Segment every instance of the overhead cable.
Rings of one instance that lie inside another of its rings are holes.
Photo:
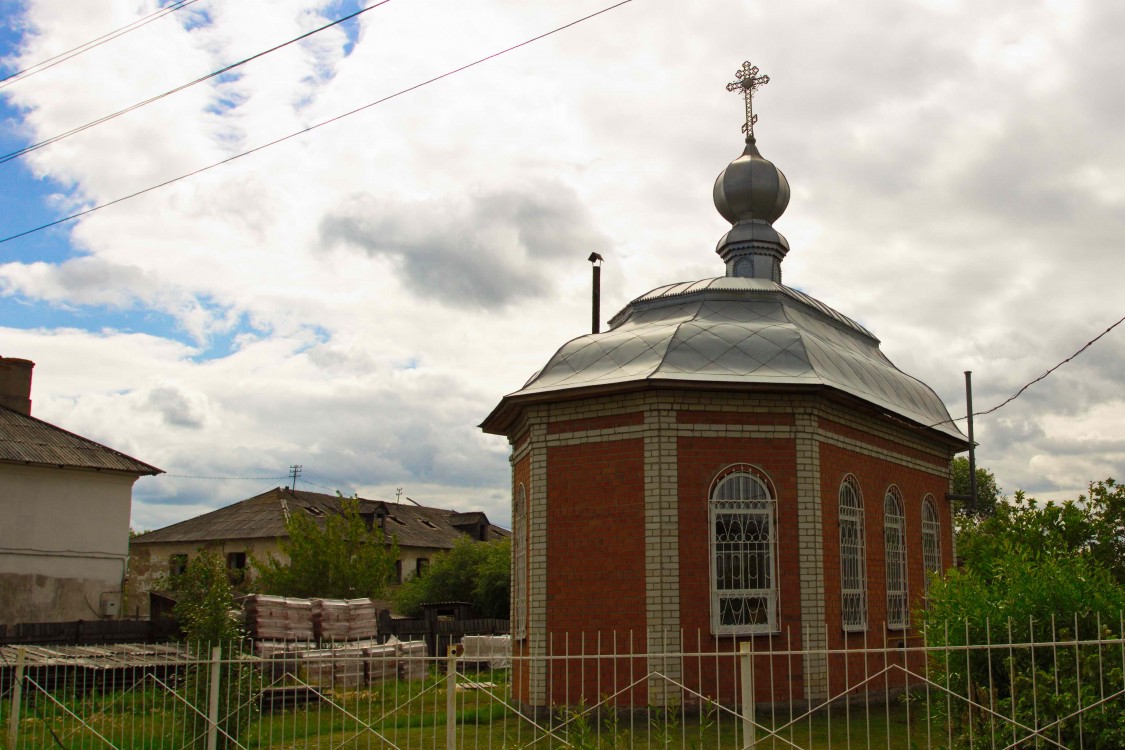
[[[26,79],[38,73],[74,58],[89,50],[108,42],[160,18],[199,1],[197,0],[180,0],[170,5],[160,9],[140,19],[64,52],[55,55],[25,68],[0,79],[0,89],[7,86]]]
[[[1059,368],[1079,356],[1098,341],[1125,321],[1124,316],[1098,335],[1086,343],[1071,355],[1050,368],[1041,375],[1025,384],[1015,393],[1004,401],[986,410],[973,412],[972,416],[981,416],[990,414],[1005,406],[1018,398],[1033,385],[1045,379]],[[967,416],[944,420],[925,426],[928,428],[956,422],[967,419]]]
[[[229,72],[234,69],[293,44],[390,2],[391,0],[380,1],[274,46],[157,95],[59,134],[0,156],[0,164],[8,162],[26,154],[39,149],[148,105],[159,100],[211,79]]]
[[[188,475],[161,474],[163,475],[156,475],[171,478],[180,478],[200,480],[248,481],[265,481],[287,479],[287,476],[275,476],[243,477],[211,476]]]
[[[356,108],[227,158],[138,191],[66,216],[61,218],[0,239],[1,244],[47,229],[159,189],[281,143],[421,88],[538,41],[627,4],[633,0],[621,0],[614,4],[559,27],[489,55]]]

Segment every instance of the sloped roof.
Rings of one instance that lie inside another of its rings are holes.
[[[205,542],[238,539],[281,538],[287,535],[285,524],[286,513],[306,513],[321,523],[331,514],[342,515],[344,498],[327,494],[293,490],[278,487],[253,497],[196,517],[134,537],[129,544],[180,542]],[[360,513],[384,517],[385,535],[394,537],[400,547],[452,548],[457,540],[463,536],[463,514],[449,510],[358,498]],[[507,537],[510,532],[488,523],[487,541]],[[487,523],[484,513],[478,514]]]
[[[0,406],[0,462],[45,466],[116,471],[142,475],[154,475],[164,473],[160,469],[96,442],[69,432],[44,421],[5,407]]]
[[[611,331],[579,337],[565,344],[520,390],[505,397],[482,425],[487,432],[503,432],[514,404],[543,394],[640,383],[720,384],[827,387],[850,395],[963,443],[967,442],[937,395],[928,386],[898,369],[879,349],[879,341],[863,326],[802,292],[763,278],[723,277],[661,287],[634,300],[611,320]]]

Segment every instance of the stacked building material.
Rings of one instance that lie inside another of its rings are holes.
[[[312,604],[311,600],[255,594],[247,597],[245,603],[246,621],[250,636],[257,640],[286,641],[310,641],[314,636],[312,613]]]
[[[463,662],[486,666],[490,669],[496,669],[507,668],[511,663],[511,640],[510,635],[467,635],[462,638],[463,652],[462,657]]]
[[[414,642],[401,642],[397,644],[399,659],[399,673],[401,678],[407,680],[424,680],[428,673],[429,665],[427,658],[427,649],[424,640]]]
[[[365,647],[364,651],[366,664],[366,676],[369,684],[398,679],[399,669],[399,654],[396,645],[391,643],[381,645],[375,644]]]
[[[322,641],[333,642],[340,642],[374,638],[377,630],[377,615],[374,603],[369,598],[346,600],[320,599],[312,599],[312,619],[315,636]]]
[[[333,655],[329,649],[310,648],[295,652],[300,662],[300,678],[308,684],[330,688],[333,683],[334,664]]]

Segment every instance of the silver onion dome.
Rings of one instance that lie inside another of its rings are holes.
[[[781,282],[780,263],[789,250],[788,241],[771,224],[785,212],[790,198],[790,187],[784,174],[770,161],[762,157],[753,137],[748,137],[744,151],[719,174],[714,185],[713,195],[716,208],[733,226],[719,241],[716,251],[726,263],[728,276],[764,279]]]

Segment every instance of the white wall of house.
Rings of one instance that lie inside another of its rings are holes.
[[[0,464],[0,624],[100,619],[120,612],[127,554],[132,485],[136,475],[60,468]]]

